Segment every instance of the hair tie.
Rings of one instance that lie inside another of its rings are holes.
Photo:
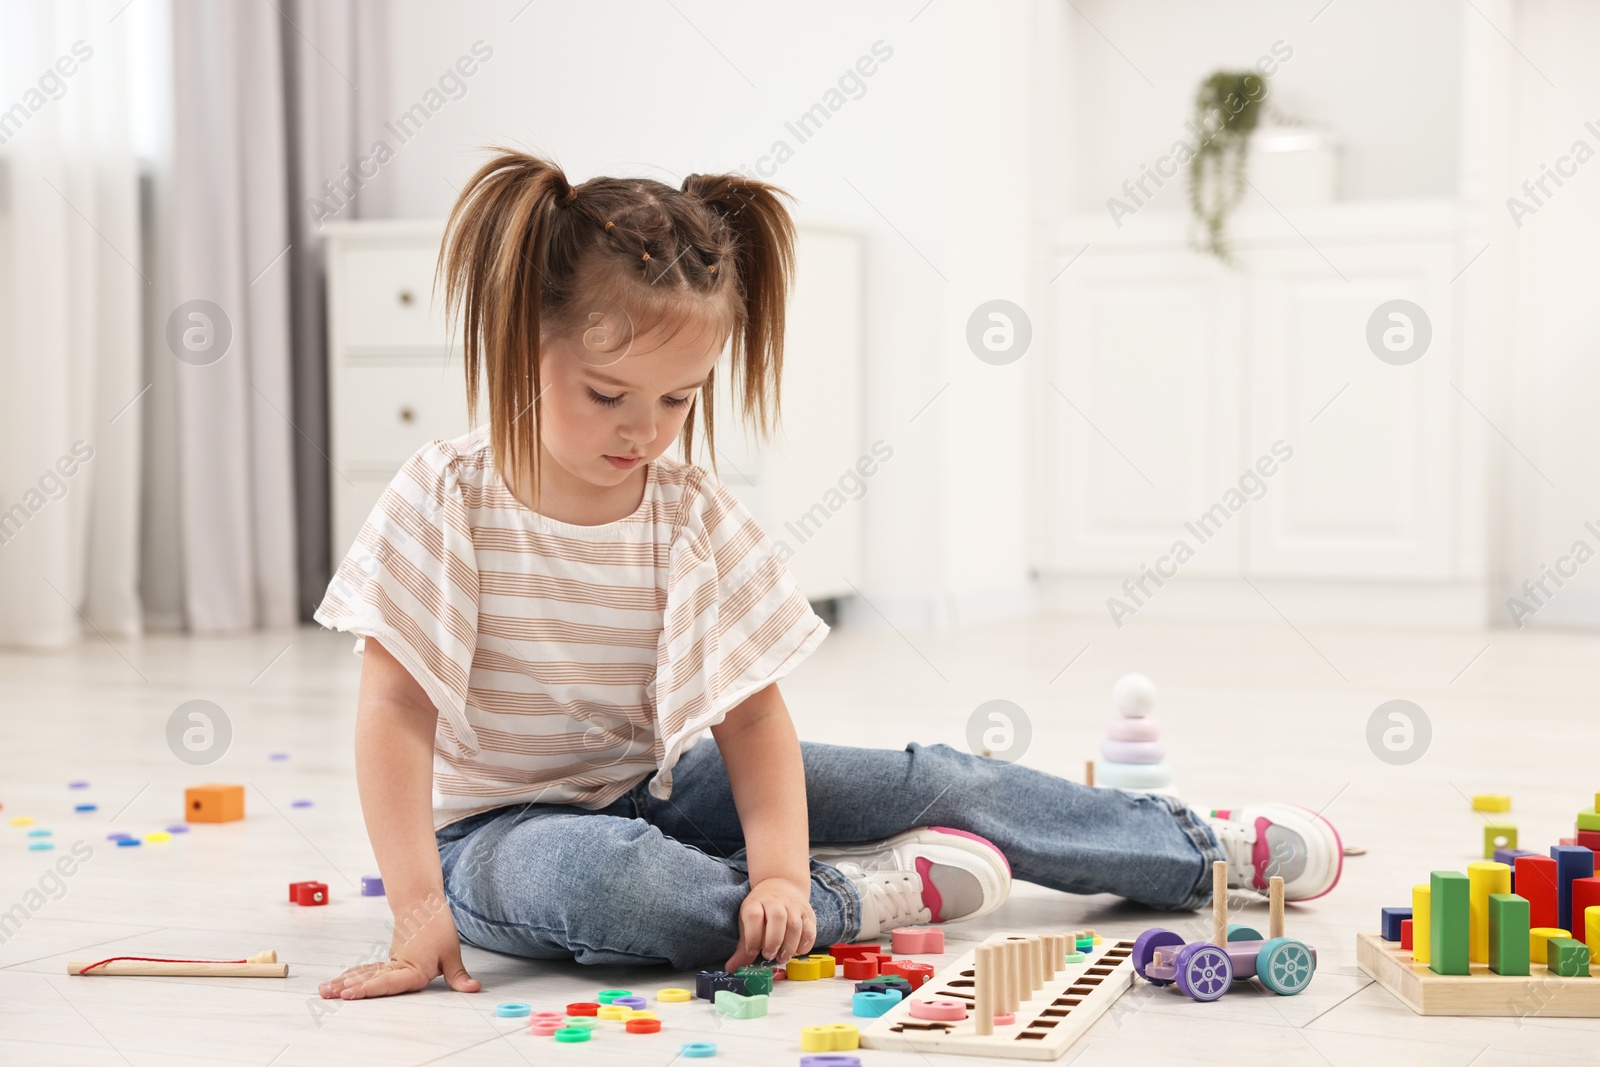
[[[708,266],[708,273],[715,275],[717,268],[717,264],[714,263]]]
[[[576,187],[569,186],[568,191],[561,201],[561,205],[566,205],[575,201],[578,197],[578,191]]]
[[[643,252],[642,261],[649,261],[651,257],[647,250]]]
[[[604,228],[604,232],[609,232],[609,230],[615,226],[615,222],[609,220],[605,222]]]

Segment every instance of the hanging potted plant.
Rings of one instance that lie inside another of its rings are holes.
[[[1242,198],[1246,180],[1245,171],[1250,139],[1260,120],[1267,89],[1266,83],[1259,70],[1217,71],[1203,81],[1196,95],[1194,127],[1202,133],[1191,166],[1189,188],[1190,206],[1202,231],[1197,247],[1230,265],[1234,262],[1226,231],[1227,219]]]

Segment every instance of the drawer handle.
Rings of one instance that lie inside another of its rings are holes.
[[[398,297],[399,303],[406,306],[410,306],[414,301],[413,293],[407,289],[403,289],[398,292]]]
[[[399,417],[402,422],[410,423],[414,421],[415,417],[415,413],[413,409],[409,407],[404,407],[399,410]]]

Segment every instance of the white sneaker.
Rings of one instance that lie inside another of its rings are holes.
[[[1326,894],[1335,886],[1342,872],[1343,847],[1337,831],[1327,819],[1307,808],[1283,804],[1265,804],[1242,808],[1213,810],[1205,820],[1217,837],[1229,865],[1229,887],[1267,891],[1271,876],[1283,876],[1285,900],[1307,900]]]
[[[920,827],[882,841],[854,845],[820,846],[812,851],[813,859],[839,869],[855,885],[864,905],[859,940],[874,940],[901,926],[968,920],[980,917],[1000,906],[1008,896],[1011,880],[1009,864],[996,846],[978,835],[945,827]]]

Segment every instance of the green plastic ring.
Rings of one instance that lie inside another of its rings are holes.
[[[567,1027],[555,1031],[553,1035],[556,1041],[570,1043],[582,1042],[590,1040],[591,1035],[588,1029],[577,1027]]]

